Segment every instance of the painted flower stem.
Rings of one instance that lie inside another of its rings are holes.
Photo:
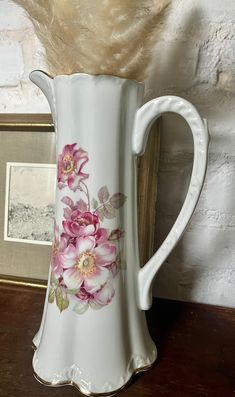
[[[82,189],[82,190],[86,196],[87,199],[88,211],[90,211],[90,198],[89,191],[86,184],[83,182],[85,181],[81,181],[80,183],[84,188],[85,190]]]

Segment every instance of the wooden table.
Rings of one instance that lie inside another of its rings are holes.
[[[118,396],[135,397],[165,396],[172,397],[192,397],[196,396],[205,397],[224,397],[235,396],[235,310],[204,305],[162,300],[156,300],[148,314],[149,327],[153,338],[158,348],[159,356],[157,363],[147,372],[137,375],[127,389],[123,390]],[[33,377],[31,364],[32,354],[31,341],[40,323],[45,291],[29,288],[20,287],[0,286],[0,397],[39,397],[47,395],[47,397],[66,397],[79,396],[80,394],[77,390],[71,387],[55,388],[47,388],[39,384]]]

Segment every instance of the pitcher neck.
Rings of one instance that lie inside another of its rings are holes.
[[[97,101],[108,101],[112,103],[115,108],[115,104],[121,101],[131,100],[135,109],[141,106],[143,100],[144,86],[143,84],[136,81],[122,78],[110,75],[93,75],[82,73],[77,73],[69,75],[59,75],[53,78],[41,71],[37,70],[30,73],[30,78],[42,91],[46,97],[50,106],[54,121],[55,123],[57,121],[57,117],[62,105],[65,112],[68,107],[77,108],[81,105],[82,102],[89,100],[91,112],[96,105]]]

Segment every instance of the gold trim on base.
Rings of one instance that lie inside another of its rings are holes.
[[[33,341],[32,344],[32,348],[36,353],[37,347],[34,343]]]
[[[134,371],[127,382],[122,386],[120,388],[113,391],[100,393],[95,393],[87,391],[86,391],[80,386],[74,382],[73,381],[61,382],[49,382],[45,381],[37,375],[35,371],[33,371],[33,374],[36,380],[43,385],[50,387],[72,386],[79,390],[79,392],[89,397],[92,396],[96,397],[109,396],[109,397],[113,396],[121,391],[129,385],[132,380],[134,376],[141,372],[144,372],[148,370],[153,366],[156,361],[155,359],[154,362],[151,364],[144,367],[138,368]],[[33,344],[33,348],[37,348]]]

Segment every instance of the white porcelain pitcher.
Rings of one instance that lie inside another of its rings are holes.
[[[165,96],[152,100],[141,107],[143,99],[143,85],[134,81],[107,75],[96,76],[85,74],[62,75],[52,79],[40,71],[33,71],[29,77],[45,94],[50,104],[56,131],[57,175],[55,228],[48,287],[41,326],[33,341],[36,349],[33,360],[34,373],[37,379],[47,385],[73,385],[86,395],[111,395],[125,386],[134,374],[150,367],[156,359],[157,351],[148,331],[144,311],[150,308],[152,299],[151,288],[155,275],[180,238],[194,210],[203,184],[207,161],[208,133],[205,123],[191,104],[182,98],[171,96]],[[182,116],[191,128],[194,141],[194,160],[191,181],[186,199],[177,220],[162,246],[142,268],[139,261],[137,230],[136,189],[136,158],[144,152],[150,126],[165,112],[175,112]]]

